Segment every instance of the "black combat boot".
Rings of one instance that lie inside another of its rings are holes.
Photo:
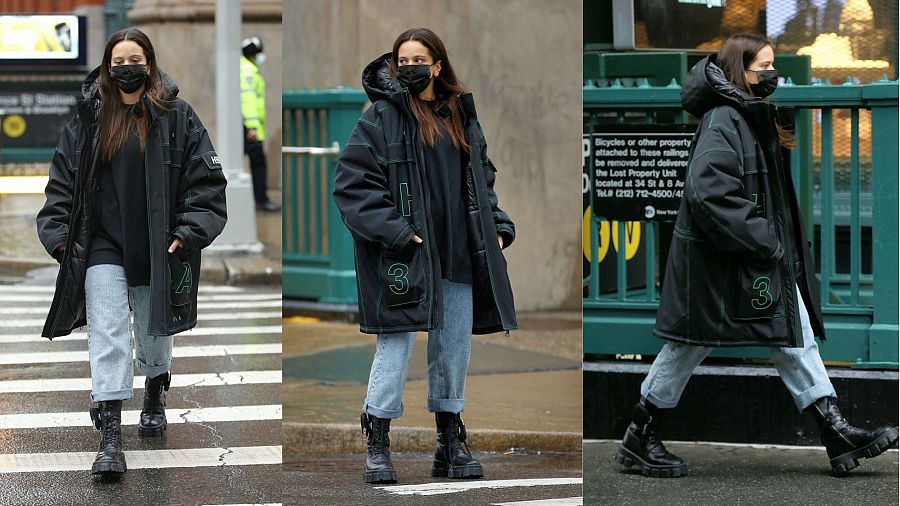
[[[169,390],[171,379],[171,373],[167,372],[152,378],[145,378],[145,383],[143,404],[143,408],[140,414],[139,427],[139,436],[144,437],[156,437],[163,436],[167,428],[167,423],[165,414],[166,396],[165,392]]]
[[[389,433],[391,420],[376,417],[363,412],[360,419],[363,433],[367,436],[367,453],[365,465],[364,478],[364,483],[397,483],[397,474],[391,462]]]
[[[121,443],[121,416],[122,400],[100,401],[98,408],[91,408],[90,414],[96,428],[102,432],[98,454],[92,466],[92,474],[99,475],[119,475],[127,471],[125,458]]]
[[[679,477],[687,474],[687,466],[682,459],[667,451],[658,434],[660,410],[642,396],[632,412],[632,421],[628,427],[615,459],[616,462],[628,468],[636,464],[644,476],[667,478]]]
[[[436,412],[435,416],[437,429],[437,440],[431,477],[468,478],[479,478],[484,476],[483,466],[473,458],[465,443],[467,437],[465,427],[458,413]]]
[[[821,442],[825,446],[835,476],[844,476],[851,470],[859,465],[858,458],[870,458],[880,455],[897,442],[899,433],[895,427],[887,426],[880,427],[871,432],[850,425],[842,416],[833,398],[823,396],[805,410],[814,415],[821,427]]]

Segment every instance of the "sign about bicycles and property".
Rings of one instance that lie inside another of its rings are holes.
[[[590,169],[593,213],[597,216],[609,220],[638,221],[675,221],[684,188],[685,175],[688,165],[693,126],[674,125],[601,125],[592,135],[586,135],[585,158],[586,164]]]

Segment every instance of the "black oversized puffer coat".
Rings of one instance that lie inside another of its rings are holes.
[[[155,336],[171,335],[195,327],[197,317],[197,302],[201,249],[209,245],[222,231],[226,222],[225,180],[220,163],[206,130],[188,103],[177,97],[178,88],[166,74],[160,73],[171,102],[169,111],[160,111],[142,96],[142,107],[151,122],[144,153],[145,158],[150,244],[150,313],[149,334]],[[84,283],[91,243],[99,225],[100,199],[99,127],[97,121],[101,100],[96,80],[99,73],[99,67],[89,74],[82,86],[83,100],[79,102],[77,115],[65,126],[51,163],[45,204],[37,216],[37,232],[46,250],[61,262],[53,299],[42,335],[49,338],[65,335],[86,324],[85,295]],[[175,237],[182,238],[183,246],[171,254],[166,250]],[[66,247],[62,255],[56,252],[61,245]]]
[[[361,332],[375,334],[429,330],[441,327],[442,321],[441,269],[432,231],[429,197],[418,124],[409,106],[410,95],[389,75],[389,53],[370,63],[363,72],[363,85],[373,104],[363,113],[341,153],[335,179],[334,200],[354,239]],[[456,97],[463,113],[466,138],[471,149],[465,165],[467,225],[473,273],[473,333],[482,334],[517,328],[513,297],[504,256],[496,239],[498,232],[504,239],[504,247],[508,246],[515,240],[515,228],[507,214],[500,209],[493,187],[496,169],[487,154],[485,138],[477,119],[472,94],[466,93]],[[425,241],[419,246],[411,241],[414,233]]]
[[[777,108],[771,103],[747,94],[728,81],[713,55],[697,63],[687,75],[680,97],[685,110],[702,119],[692,142],[683,196],[675,226],[664,279],[654,335],[672,341],[705,346],[753,346],[798,347],[803,345],[798,306],[805,301],[814,334],[824,340],[825,334],[813,263],[801,221],[789,168],[788,151],[780,146],[776,126]],[[798,300],[795,285],[799,286],[803,300]]]

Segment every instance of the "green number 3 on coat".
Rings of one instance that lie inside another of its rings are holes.
[[[769,290],[770,278],[765,276],[760,276],[753,281],[752,289],[757,290],[759,298],[755,298],[750,301],[754,309],[759,310],[763,310],[771,306],[774,299]]]
[[[408,280],[409,268],[406,264],[400,263],[394,263],[387,269],[387,275],[393,278],[394,283],[389,284],[389,287],[392,292],[397,295],[402,295],[407,293],[409,289],[409,282]]]

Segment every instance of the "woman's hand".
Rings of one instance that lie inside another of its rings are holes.
[[[497,237],[499,245],[501,249],[504,247],[504,242],[503,237],[499,234],[498,233]]]
[[[418,244],[421,244],[423,241],[420,237],[414,234],[412,238],[412,241]]]
[[[179,247],[183,247],[183,243],[181,239],[176,237],[169,247],[168,250],[169,253],[174,253],[177,248]]]

